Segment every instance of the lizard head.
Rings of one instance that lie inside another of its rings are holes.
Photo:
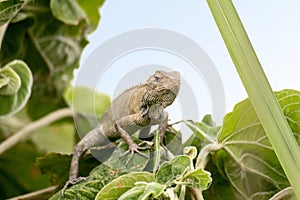
[[[154,73],[154,74],[150,76],[146,83],[147,87],[147,91],[144,96],[143,100],[146,104],[150,105],[159,104],[163,106],[164,107],[166,107],[173,103],[178,93],[180,86],[180,73],[176,71],[168,72],[163,71],[159,70]]]

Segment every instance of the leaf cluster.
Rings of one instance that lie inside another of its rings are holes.
[[[276,199],[281,196],[290,199],[294,198],[289,181],[262,124],[250,99],[246,99],[236,105],[233,111],[225,116],[223,123],[220,127],[215,126],[210,115],[205,116],[201,122],[182,121],[192,132],[192,136],[182,143],[181,137],[184,133],[169,127],[165,140],[166,148],[161,147],[158,133],[154,134],[151,150],[142,151],[148,158],[137,155],[127,164],[128,155],[123,157],[127,147],[122,141],[116,141],[116,147],[91,150],[93,156],[89,155],[81,159],[79,174],[87,177],[86,181],[78,183],[66,190],[65,199],[118,199],[122,200],[137,199],[215,199]],[[84,47],[88,44],[87,35],[95,29],[100,19],[98,10],[104,0],[15,0],[7,1],[0,1],[0,140],[4,141],[15,132],[30,125],[32,121],[42,119],[50,113],[64,107],[71,107],[78,111],[76,115],[76,132],[83,135],[97,124],[97,120],[110,103],[109,97],[82,87],[73,88],[70,84],[73,78],[74,70],[78,68],[80,56]],[[67,179],[71,156],[65,153],[71,153],[74,145],[75,127],[71,120],[61,120],[34,131],[28,141],[20,142],[0,156],[0,173],[1,197],[6,198],[44,188],[51,185],[63,185]],[[300,140],[300,91],[286,89],[274,93],[286,120],[299,144]],[[60,190],[51,199],[62,199]],[[105,157],[94,159],[94,155],[110,155]],[[91,104],[85,102],[95,102],[96,108]],[[232,52],[241,48],[231,48]],[[134,141],[141,142],[138,137]]]
[[[88,181],[74,186],[66,191],[66,196],[70,199],[78,198],[89,182],[89,178],[97,173],[101,174],[104,172],[96,170],[101,166],[121,170],[123,175],[111,180],[104,185],[99,183],[88,197],[80,196],[83,199],[182,199],[199,198],[198,194],[205,199],[269,199],[273,196],[284,191],[291,186],[279,162],[249,99],[246,99],[236,105],[233,111],[225,116],[222,127],[215,127],[210,115],[206,115],[201,122],[183,121],[193,132],[190,138],[181,145],[181,140],[176,140],[176,146],[181,147],[182,151],[178,156],[174,151],[168,150],[175,158],[165,157],[164,148],[160,147],[157,133],[154,138],[154,144],[151,153],[143,152],[150,156],[148,160],[136,154],[127,169],[125,164],[128,157],[119,158],[126,149],[125,147],[115,150],[110,161],[100,165],[88,177]],[[300,92],[293,90],[285,90],[275,93],[284,114],[294,133],[299,144],[300,118]],[[60,199],[62,193],[58,192],[52,199]],[[167,137],[173,135],[169,133]],[[144,170],[153,171],[151,173]]]
[[[41,119],[51,112],[67,107],[68,98],[64,96],[66,90],[71,90],[70,85],[72,81],[74,70],[78,68],[81,54],[84,48],[88,43],[87,37],[97,26],[100,19],[99,9],[105,0],[93,0],[89,1],[81,0],[13,0],[5,1],[0,1],[0,131],[0,140],[4,141],[15,133],[31,125],[32,121]],[[34,165],[36,157],[42,156],[48,152],[71,153],[73,149],[75,130],[73,121],[65,119],[34,131],[27,142],[20,142],[0,155],[0,172],[1,198],[6,198],[42,189],[51,185],[47,177],[42,175]],[[102,113],[110,101],[107,96],[101,95],[101,101],[97,114]],[[86,94],[92,92],[87,90]]]

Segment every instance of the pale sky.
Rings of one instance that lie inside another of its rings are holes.
[[[145,28],[157,28],[171,30],[179,33],[191,39],[203,48],[214,64],[221,78],[224,89],[226,100],[225,112],[230,112],[235,104],[247,97],[246,93],[236,71],[207,5],[206,1],[185,0],[187,1],[171,0],[107,0],[104,5],[100,10],[102,17],[98,29],[89,37],[90,43],[85,50],[81,61],[82,64],[94,50],[105,41],[117,35],[128,31]],[[244,1],[233,1],[236,7],[252,43],[273,89],[278,90],[289,88],[300,90],[300,2],[296,0],[279,0],[275,1],[267,0],[256,0]],[[154,63],[166,66],[181,62],[179,58],[173,58],[165,53],[153,51],[149,52],[139,52],[127,55],[113,64],[116,69],[125,70],[135,66],[151,64]],[[199,83],[199,86],[194,86],[195,95],[199,100],[200,108],[200,118],[206,113],[211,112],[211,101],[209,95],[205,89],[205,83]],[[114,88],[116,84],[110,84],[108,78],[106,86],[98,89],[113,96]],[[186,66],[184,70],[188,74],[190,69]],[[190,77],[183,77],[187,79]]]

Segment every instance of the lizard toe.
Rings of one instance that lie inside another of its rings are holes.
[[[64,197],[64,194],[67,188],[71,185],[77,184],[78,183],[82,181],[86,181],[86,178],[84,177],[79,177],[73,180],[68,180],[64,186],[62,190],[62,197]]]
[[[130,154],[130,155],[126,162],[126,167],[128,166],[129,162],[133,159],[134,153],[136,153],[141,156],[146,158],[150,158],[148,156],[139,151],[140,150],[146,150],[150,148],[148,147],[140,147],[139,145],[135,144],[131,145],[130,145],[128,150],[123,154],[122,153],[121,157],[126,155],[129,154]]]

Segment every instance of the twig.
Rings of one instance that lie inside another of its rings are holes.
[[[57,186],[53,186],[40,190],[30,193],[23,195],[22,195],[8,199],[6,200],[37,200],[48,199],[49,197],[49,196],[53,195],[53,194],[56,190],[59,187]]]
[[[17,132],[0,144],[0,154],[1,154],[7,150],[15,145],[22,140],[28,137],[33,131],[60,119],[62,118],[69,117],[73,116],[73,113],[72,109],[68,108],[64,108],[51,113],[40,119],[26,126],[22,129]]]
[[[203,198],[201,190],[197,188],[191,187],[189,187],[187,188],[194,197],[195,199],[200,200],[204,200],[204,198]]]
[[[53,64],[48,57],[48,55],[44,52],[39,43],[37,39],[34,35],[32,31],[29,30],[28,33],[28,35],[33,44],[46,64],[51,74],[52,74],[55,68],[53,65]]]

